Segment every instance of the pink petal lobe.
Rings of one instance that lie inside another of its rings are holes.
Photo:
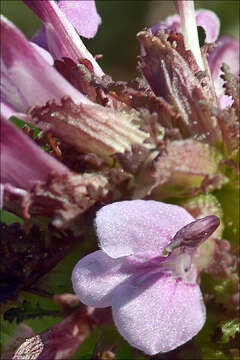
[[[101,19],[96,9],[95,0],[80,0],[82,1],[76,0],[73,1],[59,0],[58,5],[78,32],[78,34],[87,38],[91,38],[95,36],[97,32],[99,26],[101,22]]]
[[[168,352],[176,348],[189,340],[199,332],[204,324],[205,320],[205,310],[200,289],[197,284],[186,284],[181,280],[170,277],[162,276],[151,284],[147,283],[140,286],[131,280],[118,287],[114,294],[112,309],[114,321],[121,335],[133,346],[150,355],[156,354],[160,352]]]
[[[219,77],[221,65],[224,63],[228,64],[234,76],[239,76],[239,41],[231,36],[227,35],[224,35],[219,38],[215,48],[211,51],[208,57],[209,66],[214,80],[215,80]]]
[[[100,250],[92,253],[81,259],[76,265],[72,274],[72,282],[74,291],[80,300],[87,305],[101,308],[111,306],[112,302],[113,290],[122,282],[130,276],[127,271],[120,271],[120,269],[124,264],[124,259],[113,259]]]
[[[206,35],[205,42],[208,43],[212,43],[216,41],[219,35],[220,27],[220,21],[219,19],[214,12],[210,11],[210,10],[201,9],[197,11],[196,12],[196,19],[197,25],[203,27],[204,30]]]
[[[219,19],[213,11],[201,9],[195,12],[196,16],[196,20],[197,26],[201,26],[204,30],[206,35],[205,41],[206,43],[210,43],[215,42],[218,37],[220,28],[220,23]],[[167,29],[173,32],[181,32],[180,17],[180,16],[176,14],[166,18],[165,20],[156,24],[151,27],[152,33],[154,34],[159,30],[163,29]]]
[[[59,100],[66,95],[70,96],[76,103],[91,103],[87,98],[78,91],[59,74],[39,53],[16,27],[12,23],[1,15],[1,74],[2,78],[1,87],[1,96],[3,101],[7,103],[17,111],[21,112],[25,112],[32,106],[45,104],[49,100],[55,99]]]
[[[141,254],[151,257],[160,256],[164,248],[170,241],[180,228],[195,220],[185,209],[178,206],[149,200],[133,200],[131,201],[124,201],[108,205],[100,209],[97,214],[96,221],[97,234],[100,242],[100,246],[110,257],[117,258],[123,256]]]

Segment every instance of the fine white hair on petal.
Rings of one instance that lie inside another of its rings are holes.
[[[113,304],[113,317],[116,325],[121,335],[133,346],[141,350],[150,355],[154,355],[160,352],[168,352],[188,341],[200,331],[205,322],[206,317],[204,304],[199,286],[196,284],[187,284],[179,279],[175,279],[170,276],[162,276],[154,282],[146,285],[145,289],[136,286],[131,280],[118,287],[114,293]]]
[[[149,255],[150,258],[154,256],[160,256],[165,246],[169,243],[176,233],[180,228],[195,220],[184,208],[178,206],[150,200],[134,200],[130,201],[124,201],[111,204],[104,207],[96,214],[96,227],[99,240],[100,246],[108,255],[114,258],[131,255],[141,254]]]
[[[101,23],[101,19],[97,11],[96,6],[94,0],[68,1],[64,0],[59,0],[58,5],[67,17],[68,19],[75,28],[80,36],[83,36],[87,38],[91,38],[95,36],[97,32],[98,27]]]
[[[112,305],[112,299],[113,291],[119,284],[130,276],[129,273],[120,271],[121,266],[124,264],[124,259],[113,259],[100,250],[92,253],[86,256],[75,265],[72,275],[72,280],[74,291],[82,302],[90,306],[99,307],[106,307]]]

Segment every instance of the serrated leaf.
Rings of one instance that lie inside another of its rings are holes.
[[[36,304],[36,306],[34,306],[30,303],[25,300],[20,307],[15,307],[11,308],[4,313],[4,320],[11,322],[15,321],[16,319],[16,323],[20,323],[25,321],[29,319],[40,318],[44,317],[45,316],[52,316],[56,317],[61,315],[61,312],[57,310],[50,310],[42,308],[38,301]]]

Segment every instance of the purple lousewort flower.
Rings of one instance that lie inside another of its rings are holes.
[[[38,45],[42,46],[51,53],[54,59],[60,59],[63,57],[68,57],[76,61],[80,58],[85,58],[91,61],[95,74],[99,76],[105,75],[102,70],[94,58],[86,48],[79,36],[92,37],[96,34],[98,26],[100,22],[100,18],[96,10],[95,1],[91,0],[83,1],[61,1],[58,3],[53,0],[38,1],[24,0],[25,4],[29,6],[43,22],[44,26],[39,31],[33,39]]]
[[[153,201],[136,200],[120,202],[105,206],[96,215],[96,229],[101,249],[85,257],[78,262],[73,271],[72,279],[75,292],[82,302],[91,306],[100,307],[112,306],[113,317],[120,334],[133,346],[151,355],[161,352],[169,352],[189,340],[199,332],[205,321],[205,308],[200,289],[196,281],[197,272],[194,263],[194,257],[197,246],[213,233],[220,223],[217,216],[208,216],[202,219],[196,220],[184,209],[178,206]]]
[[[208,61],[214,85],[219,102],[220,108],[224,108],[231,105],[233,101],[230,97],[224,94],[223,80],[221,77],[221,67],[224,62],[229,65],[232,72],[236,78],[239,74],[239,41],[230,36],[221,36],[217,42],[220,26],[220,22],[217,16],[211,11],[203,9],[194,12],[194,2],[190,1],[178,0],[177,4],[180,16],[176,15],[170,16],[164,21],[154,25],[151,29],[154,36],[160,29],[167,29],[173,32],[182,32],[184,36],[184,41],[186,50],[191,50],[200,69],[204,71],[204,66],[198,40],[197,26],[201,26],[205,32],[205,43],[209,44],[217,41],[216,46],[209,52]]]

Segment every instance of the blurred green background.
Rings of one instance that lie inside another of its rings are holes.
[[[163,0],[159,1],[141,0],[136,1],[128,0],[121,1],[115,0],[96,0],[98,11],[102,18],[102,23],[95,38],[90,40],[83,39],[89,50],[94,54],[103,54],[104,56],[100,61],[100,63],[106,73],[111,75],[116,80],[126,80],[134,77],[136,73],[137,56],[139,53],[139,45],[136,39],[136,33],[144,27],[152,25],[168,16],[176,12],[173,1],[167,1]],[[207,8],[215,11],[221,21],[221,33],[227,33],[239,37],[239,0],[227,1],[210,1],[202,0],[196,2],[196,8]],[[32,36],[40,26],[40,20],[19,0],[1,0],[1,12],[17,25],[28,37]]]

